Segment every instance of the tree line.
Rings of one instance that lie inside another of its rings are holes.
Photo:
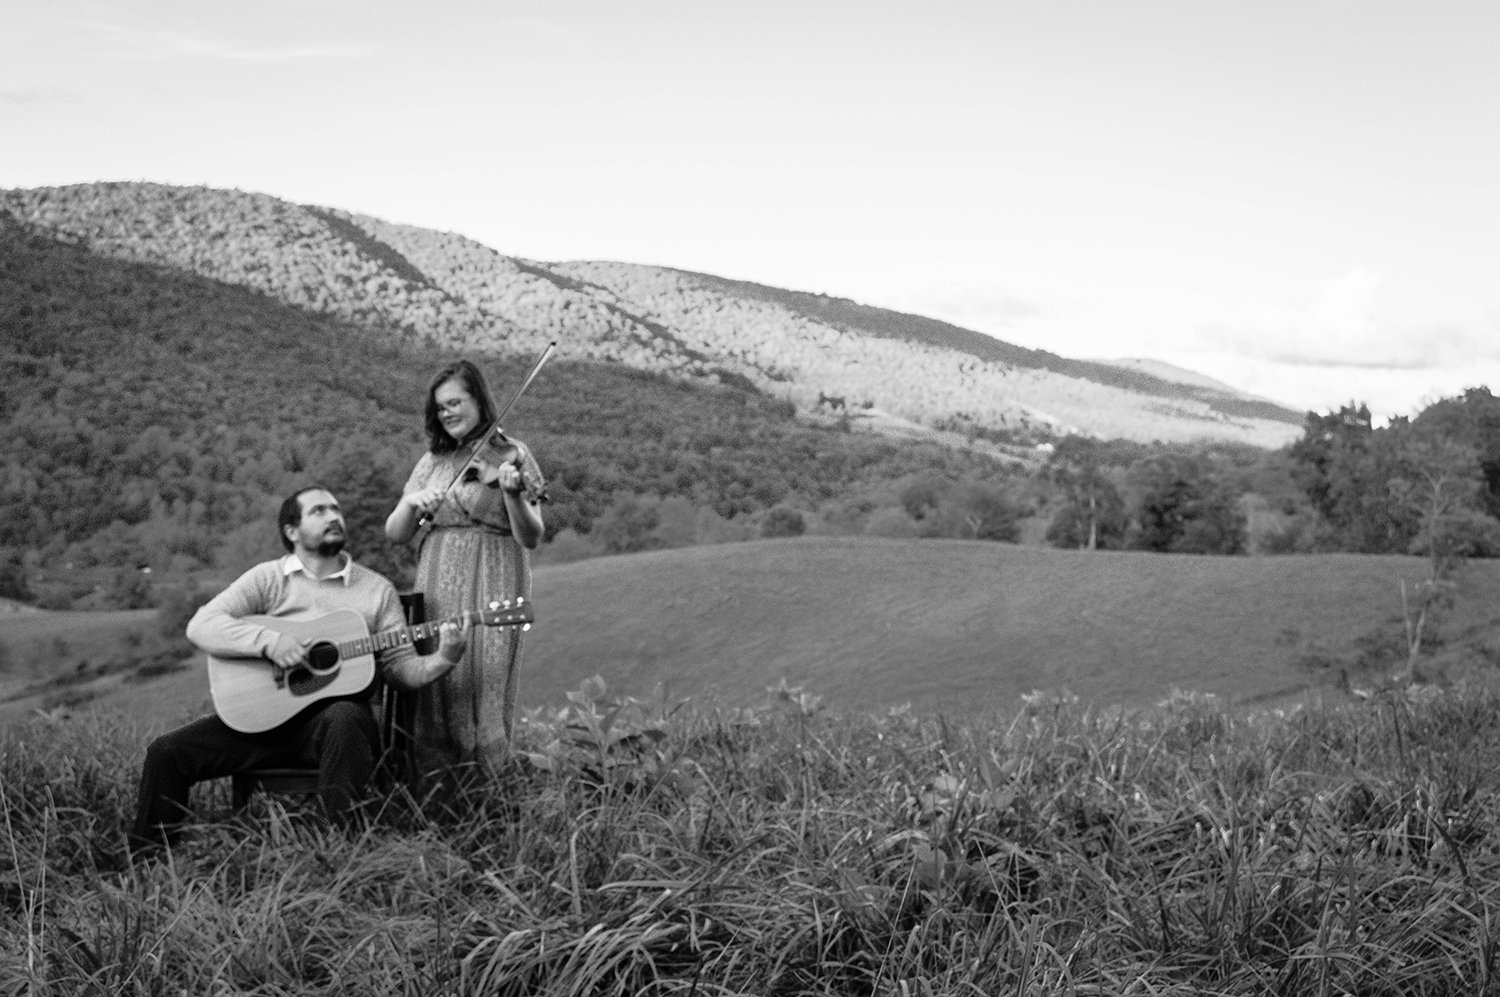
[[[1196,452],[1142,452],[1141,447],[1071,436],[1057,443],[1044,472],[1061,497],[1061,507],[1050,521],[1047,537],[1058,546],[1124,548],[1195,553],[1241,553],[1247,542],[1246,496],[1274,499],[1274,524],[1259,532],[1259,553],[1345,552],[1375,554],[1408,554],[1487,557],[1500,555],[1500,400],[1485,387],[1476,387],[1377,428],[1367,405],[1353,401],[1327,413],[1308,412],[1300,439],[1274,452],[1221,446]]]

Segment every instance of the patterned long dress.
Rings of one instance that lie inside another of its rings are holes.
[[[524,632],[518,626],[473,626],[465,656],[449,674],[415,692],[410,720],[415,783],[419,790],[474,766],[483,775],[506,756],[512,732]],[[475,481],[455,484],[421,533],[415,586],[423,595],[428,620],[481,609],[490,601],[532,597],[529,552],[511,534],[502,491]],[[430,485],[447,486],[467,460],[468,448],[461,448],[455,455],[423,454],[404,487],[404,494]],[[528,448],[522,447],[523,475],[540,482],[542,474]]]

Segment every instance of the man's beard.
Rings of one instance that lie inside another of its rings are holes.
[[[325,539],[314,548],[315,553],[322,557],[333,557],[342,551],[345,544],[345,539],[342,534],[336,539]]]

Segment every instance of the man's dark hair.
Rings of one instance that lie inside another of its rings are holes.
[[[464,443],[490,428],[497,418],[497,411],[483,373],[471,361],[461,360],[440,369],[430,381],[426,397],[425,416],[425,428],[431,452],[438,454],[451,453]],[[455,380],[477,401],[479,412],[478,424],[465,440],[454,440],[443,427],[436,398],[436,390],[449,380]]]
[[[328,490],[320,485],[315,484],[302,487],[285,499],[279,510],[277,530],[283,546],[288,553],[292,552],[294,548],[292,541],[286,536],[285,527],[299,525],[302,512],[300,500],[302,495],[315,490]]]

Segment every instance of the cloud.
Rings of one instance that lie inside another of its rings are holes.
[[[0,106],[25,107],[69,102],[78,99],[75,92],[55,87],[29,87],[16,89],[0,89]]]
[[[253,48],[184,36],[179,41],[181,53],[185,55],[224,60],[259,62],[301,60],[358,59],[370,54],[374,51],[373,47],[358,44],[298,45],[279,47]]]
[[[255,45],[192,34],[173,28],[141,29],[98,20],[89,23],[88,27],[111,38],[115,53],[124,57],[144,60],[199,59],[254,62],[305,60],[356,59],[371,55],[376,50],[370,44],[351,42],[315,44]]]
[[[1169,355],[1168,359],[1180,366],[1205,373],[1249,393],[1275,400],[1294,408],[1328,413],[1347,403],[1367,404],[1379,423],[1399,415],[1412,415],[1439,399],[1458,395],[1468,388],[1486,386],[1500,391],[1500,359],[1480,360],[1456,367],[1417,369],[1330,364],[1318,366],[1280,363],[1274,360],[1238,354],[1189,352]]]
[[[1339,355],[1346,358],[1355,349],[1377,336],[1376,320],[1377,302],[1381,280],[1377,274],[1362,268],[1355,268],[1340,278],[1322,282],[1311,317],[1311,331]]]
[[[1381,275],[1357,266],[1341,276],[1321,282],[1314,301],[1302,311],[1290,311],[1267,306],[1245,321],[1217,323],[1205,329],[1204,338],[1211,344],[1281,364],[1319,368],[1356,368],[1422,371],[1449,368],[1482,359],[1500,359],[1496,320],[1400,316],[1388,301]]]

